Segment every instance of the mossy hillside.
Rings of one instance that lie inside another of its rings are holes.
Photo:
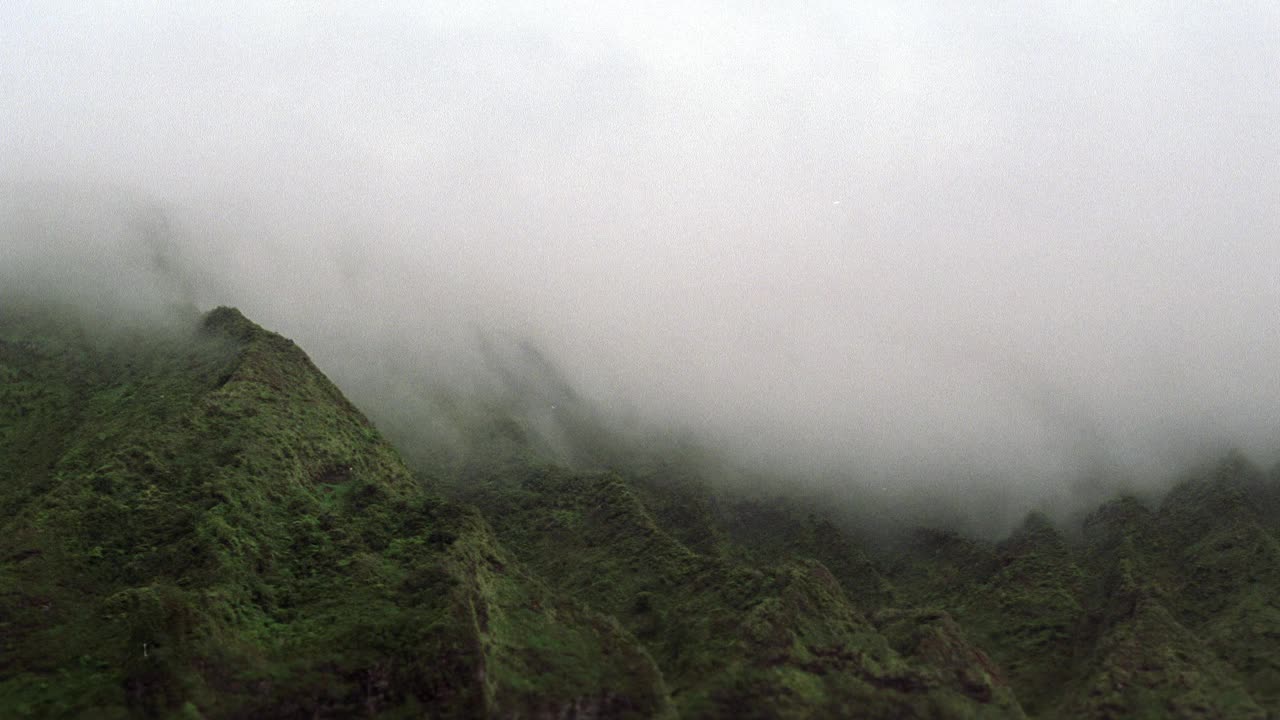
[[[1267,679],[1278,646],[1268,639],[1267,589],[1270,579],[1269,541],[1251,520],[1261,506],[1232,488],[1202,478],[1172,492],[1158,512],[1127,496],[1106,504],[1084,521],[1083,545],[1071,545],[1043,516],[1033,515],[1005,541],[992,546],[946,532],[922,531],[894,555],[887,574],[908,602],[951,614],[976,645],[989,653],[1030,715],[1048,717],[1256,717],[1272,708]]]
[[[1280,593],[1280,542],[1269,502],[1276,486],[1257,468],[1239,456],[1230,456],[1203,476],[1183,483],[1167,495],[1155,520],[1167,532],[1171,563],[1179,570],[1178,581],[1165,602],[1181,623],[1200,637],[1238,673],[1249,692],[1272,712],[1280,712]]]
[[[451,432],[447,443],[431,434],[400,428],[401,441],[414,449],[407,453],[415,472],[446,494],[461,497],[497,478],[520,477],[531,468],[563,468],[585,473],[610,472],[624,479],[632,493],[643,502],[653,522],[686,546],[702,554],[719,555],[729,550],[725,543],[719,498],[709,477],[723,471],[720,462],[703,449],[662,436],[614,430],[591,405],[563,386],[563,380],[535,382],[520,378],[516,368],[501,366],[505,383],[496,395],[467,399],[445,391],[432,392],[431,405],[440,409]],[[545,368],[538,374],[558,378],[558,373]],[[530,392],[532,397],[521,396],[521,390]]]
[[[1264,718],[1268,716],[1221,660],[1209,652],[1158,603],[1143,601],[1136,606],[1133,615],[1118,623],[1100,639],[1091,667],[1096,668],[1088,679],[1083,691],[1063,706],[1061,717],[1190,718]]]
[[[445,392],[436,393],[431,404],[443,409],[454,432],[453,451],[413,452],[416,472],[451,495],[464,499],[496,478],[518,477],[532,468],[564,468],[587,474],[607,472],[621,479],[655,525],[686,548],[700,555],[731,557],[747,565],[766,566],[792,559],[818,558],[837,576],[851,598],[868,610],[887,604],[892,588],[845,530],[813,511],[824,504],[780,496],[760,497],[748,490],[758,482],[714,452],[685,440],[660,434],[614,429],[539,355],[532,360],[498,365],[505,380],[498,395],[469,402]],[[417,447],[433,446],[432,438],[417,436],[410,442]],[[535,378],[523,377],[520,365],[533,365]],[[550,443],[546,436],[554,435],[560,442]]]
[[[96,716],[197,713],[207,716],[283,716],[366,712],[468,716],[565,711],[567,707],[641,717],[662,713],[666,700],[659,676],[644,651],[612,621],[546,591],[505,556],[478,515],[424,496],[382,438],[291,342],[255,327],[233,310],[219,309],[192,335],[141,336],[102,346],[59,317],[5,315],[3,369],[9,409],[1,435],[11,450],[47,433],[57,438],[39,451],[46,462],[32,466],[30,453],[6,453],[4,497],[9,514],[0,543],[0,706],[8,716],[74,714],[92,708]]]
[[[1099,676],[1123,675],[1131,679],[1115,681],[1109,703],[1135,708],[1160,707],[1186,714],[1202,713],[1205,706],[1222,716],[1249,716],[1260,708],[1271,713],[1280,712],[1277,696],[1280,631],[1276,597],[1280,592],[1280,558],[1274,533],[1268,529],[1275,510],[1266,503],[1272,488],[1266,476],[1236,453],[1173,488],[1153,512],[1129,497],[1107,503],[1086,522],[1086,551],[1083,563],[1095,589],[1089,603],[1098,635],[1091,640],[1095,648],[1121,648],[1112,654],[1098,650],[1085,666],[1098,669]],[[1145,700],[1125,699],[1127,693],[1145,693]],[[1096,683],[1087,692],[1101,693]]]
[[[578,473],[555,467],[530,468],[524,477],[492,478],[471,488],[466,497],[490,517],[499,536],[540,576],[616,618],[646,644],[663,671],[681,714],[693,717],[799,717],[857,715],[872,717],[1019,715],[1016,703],[995,677],[979,671],[962,679],[953,671],[914,665],[894,650],[873,624],[848,601],[840,584],[825,566],[813,561],[797,561],[762,569],[691,551],[657,525],[629,483],[617,475]],[[959,632],[952,642],[963,645]]]
[[[0,716],[185,716],[696,717],[1018,717],[1022,707],[1037,717],[1263,717],[1277,707],[1277,537],[1280,482],[1234,455],[1178,487],[1154,511],[1129,497],[1109,502],[1087,519],[1078,545],[1036,514],[1002,543],[988,543],[933,529],[870,561],[847,528],[796,498],[749,497],[717,484],[700,454],[629,446],[575,410],[588,433],[556,421],[580,470],[560,466],[535,413],[552,394],[470,415],[468,453],[419,469],[432,485],[479,507],[478,511],[425,494],[381,437],[294,345],[224,308],[198,322],[199,331],[99,327],[62,312],[0,306],[0,586]]]
[[[881,559],[887,578],[897,590],[901,602],[907,605],[928,608],[954,607],[959,599],[971,594],[998,571],[999,565],[995,549],[991,543],[962,536],[957,531],[931,528],[917,528],[909,534],[899,546],[889,549]]]
[[[1100,612],[1101,633],[1090,637],[1091,646],[1080,666],[1084,671],[1080,681],[1074,683],[1053,714],[1062,717],[1194,717],[1261,718],[1268,715],[1246,691],[1237,674],[1197,637],[1178,623],[1156,595],[1156,588],[1142,580],[1126,550],[1121,552],[1106,581],[1108,593],[1105,609]]]
[[[608,469],[626,480],[630,490],[642,504],[655,524],[688,549],[703,555],[721,556],[734,552],[724,522],[726,503],[716,490],[706,466],[709,461],[696,449],[675,444],[665,445],[630,454],[613,453]]]
[[[470,498],[476,487],[484,487],[495,479],[518,477],[532,468],[571,468],[583,474],[608,472],[625,484],[628,493],[641,504],[649,520],[684,547],[700,555],[731,557],[747,565],[766,566],[793,559],[811,558],[821,560],[841,582],[849,596],[867,610],[889,604],[893,590],[861,548],[837,524],[813,511],[820,504],[782,496],[760,497],[746,489],[753,483],[715,454],[691,444],[653,437],[628,437],[599,428],[592,433],[577,431],[565,434],[574,439],[575,457],[585,462],[569,463],[539,447],[537,433],[518,409],[535,403],[510,401],[490,408],[490,413],[474,412],[460,428],[467,437],[466,453],[443,483],[457,498]],[[594,413],[567,391],[558,400],[566,425],[573,428]],[[419,466],[424,475],[439,477],[427,466]]]
[[[938,684],[953,683],[979,700],[991,693],[994,703],[1011,708],[1011,714],[1020,714],[1022,709],[1004,671],[986,653],[971,642],[965,632],[948,612],[928,609],[889,609],[878,612],[872,621],[897,652],[917,666],[932,674]]]
[[[897,556],[888,573],[907,604],[949,613],[977,646],[988,653],[1029,714],[1038,714],[1054,704],[1074,660],[1076,632],[1085,615],[1080,602],[1082,576],[1063,538],[1044,516],[1033,512],[1009,538],[994,546],[962,537],[952,532],[918,531]]]
[[[501,537],[539,574],[619,619],[646,644],[661,667],[684,714],[711,715],[752,707],[776,714],[831,711],[857,692],[813,680],[807,629],[796,635],[796,651],[763,653],[786,671],[758,673],[752,644],[723,642],[715,617],[746,616],[755,608],[788,629],[805,628],[804,613],[771,615],[764,609],[790,607],[768,600],[788,588],[777,573],[814,559],[842,587],[843,607],[823,609],[823,617],[859,616],[844,647],[882,644],[918,678],[930,674],[936,686],[980,688],[1013,696],[1035,717],[1108,717],[1132,711],[1250,717],[1270,706],[1267,690],[1275,644],[1271,639],[1266,571],[1270,544],[1255,531],[1275,528],[1275,486],[1250,474],[1246,493],[1232,500],[1188,496],[1183,519],[1167,512],[1154,514],[1132,497],[1108,503],[1086,522],[1083,540],[1070,541],[1042,515],[1032,514],[1008,539],[998,543],[973,540],[947,530],[922,530],[907,544],[869,559],[847,529],[796,497],[762,498],[706,481],[707,472],[676,455],[657,463],[640,451],[610,474],[569,471],[535,452],[518,457],[508,451],[506,461],[470,474],[461,492],[494,522]],[[1145,596],[1140,614],[1118,589],[1120,567]],[[1254,525],[1229,523],[1234,530],[1215,540],[1215,529],[1231,508],[1246,510]],[[1203,590],[1189,589],[1193,574],[1208,581]]]
[[[1062,676],[1072,665],[1078,628],[1084,620],[1084,609],[1081,603],[1083,576],[1062,536],[1042,514],[1032,513],[1010,537],[995,548],[999,570],[954,610],[979,645],[985,648],[1006,672],[1028,712],[1037,712],[1053,703],[1062,689]]]
[[[185,379],[215,370],[229,359],[219,356],[218,348],[208,343],[186,358],[187,367],[175,368],[175,357],[167,351],[187,341],[186,333],[160,332],[137,334],[124,329],[92,332],[71,309],[37,307],[0,297],[0,404],[0,497],[6,517],[14,515],[26,501],[43,493],[52,483],[52,469],[77,427],[103,408],[85,403],[115,379],[118,392],[127,395],[136,390],[144,377],[156,376],[151,384],[179,394],[190,388]],[[138,414],[164,412],[159,392],[152,403],[136,402]]]
[[[736,558],[748,564],[773,564],[795,559],[815,559],[828,568],[841,584],[847,597],[864,612],[900,605],[896,590],[868,555],[848,534],[830,519],[786,497],[744,498],[720,501],[722,522]]]

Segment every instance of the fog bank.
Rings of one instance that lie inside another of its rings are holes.
[[[392,423],[418,417],[411,409],[383,407],[424,382],[475,387],[476,336],[525,337],[558,365],[571,384],[607,412],[689,431],[736,457],[836,483],[857,481],[915,497],[1000,487],[1030,502],[1056,502],[1088,477],[1146,484],[1201,454],[1236,445],[1269,464],[1280,447],[1280,325],[1280,76],[1280,8],[1260,2],[1201,9],[1097,2],[959,9],[945,2],[666,5],[477,3],[461,10],[331,3],[322,10],[229,2],[207,12],[126,2],[95,10],[76,3],[15,2],[0,8],[0,279],[8,287],[53,288],[134,311],[173,303],[234,304],[259,323],[297,339],[338,382]]]

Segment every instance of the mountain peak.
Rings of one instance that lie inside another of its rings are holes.
[[[256,333],[264,332],[261,328],[246,318],[237,308],[226,306],[220,306],[205,314],[202,320],[202,329],[208,332],[220,334],[241,339],[247,339]]]

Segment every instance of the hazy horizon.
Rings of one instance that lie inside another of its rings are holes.
[[[0,282],[62,290],[131,309],[177,301],[236,305],[258,323],[294,338],[355,397],[395,397],[420,374],[435,382],[465,383],[477,332],[530,339],[605,413],[683,429],[747,462],[882,485],[913,497],[998,487],[1034,505],[1068,497],[1083,478],[1147,484],[1204,453],[1236,445],[1268,465],[1280,458],[1280,195],[1280,6],[1256,1],[1201,8],[1102,2],[959,9],[948,3],[477,4],[445,11],[411,4],[266,7],[234,2],[205,11],[124,2],[97,9],[74,3],[15,2],[0,9]]]

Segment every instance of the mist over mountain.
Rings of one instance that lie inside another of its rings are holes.
[[[1278,459],[1280,255],[1280,96],[1273,92],[1280,10],[1262,2],[1207,9],[1104,3],[985,10],[926,4],[644,7],[623,4],[485,5],[453,10],[335,5],[327,13],[232,3],[215,13],[127,4],[107,12],[67,3],[13,3],[0,16],[0,278],[5,290],[56,296],[121,318],[229,304],[302,343],[326,372],[400,445],[456,442],[457,398],[497,397],[523,386],[518,412],[539,428],[549,452],[570,452],[552,389],[522,385],[529,346],[600,423],[690,436],[754,475],[839,493],[872,491],[894,506],[955,505],[1012,522],[1032,506],[1089,506],[1119,487],[1146,489],[1231,446],[1267,467]]]
[[[724,461],[690,443],[639,444],[597,420],[534,347],[522,343],[482,349],[506,392],[435,399],[463,445],[453,450],[411,435],[402,456],[296,344],[224,306],[205,313],[173,307],[165,324],[35,298],[5,295],[0,320],[0,709],[6,717],[279,717],[956,718],[1269,717],[1280,705],[1280,542],[1280,478],[1233,452],[1183,478],[1159,500],[1118,495],[1065,524],[1036,511],[993,540],[935,525],[875,538],[894,517],[866,518],[771,479],[772,495],[721,482]],[[886,507],[901,520],[930,522],[918,503]],[[535,409],[554,400],[564,415],[548,420]]]

